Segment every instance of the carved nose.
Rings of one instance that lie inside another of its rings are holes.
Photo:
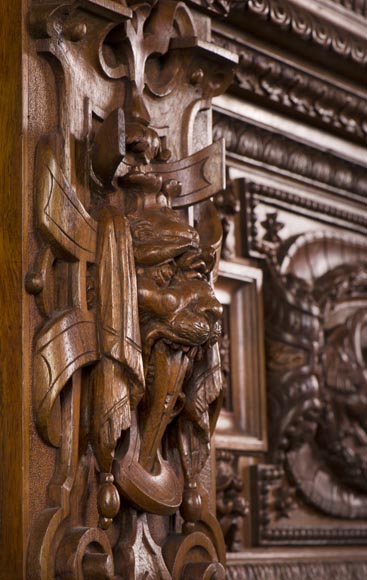
[[[222,319],[223,313],[223,308],[221,304],[216,300],[215,299],[215,303],[212,308],[213,315],[215,318],[216,322]]]
[[[151,123],[151,118],[143,99],[142,95],[140,95],[134,82],[131,86],[130,100],[128,108],[130,115],[131,119],[140,123],[147,126]]]
[[[213,325],[218,322],[222,318],[223,312],[223,308],[216,298],[212,297],[208,297],[203,303],[200,309],[202,314],[206,316],[207,318]]]

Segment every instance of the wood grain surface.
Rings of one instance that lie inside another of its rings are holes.
[[[20,0],[2,4],[0,24],[0,68],[3,88],[0,92],[0,139],[1,143],[0,166],[0,214],[1,218],[0,239],[0,328],[0,460],[1,464],[0,483],[0,579],[21,579],[23,572],[23,519],[22,508],[23,492],[22,469],[23,465],[22,454],[22,86],[22,4]]]

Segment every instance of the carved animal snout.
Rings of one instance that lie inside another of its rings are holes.
[[[207,342],[212,343],[217,341],[221,332],[221,319],[223,310],[221,305],[211,293],[211,290],[206,282],[201,282],[201,286],[202,293],[199,299],[195,293],[195,284],[192,290],[192,298],[180,312],[176,314],[172,324],[172,327],[177,335],[190,340],[193,345],[200,345]]]
[[[158,155],[160,150],[160,140],[158,135],[155,130],[147,126],[148,125],[134,118],[126,123],[126,139],[127,153],[125,157],[125,163],[132,165],[139,162],[148,163]]]
[[[201,300],[198,306],[198,310],[204,317],[208,319],[212,326],[216,325],[221,321],[223,313],[223,308],[219,301],[213,296],[209,294],[206,298]]]

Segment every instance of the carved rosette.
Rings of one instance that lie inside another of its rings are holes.
[[[42,137],[38,143],[34,186],[39,255],[25,282],[28,291],[34,295],[44,322],[35,339],[33,394],[34,418],[44,443],[55,448],[55,473],[49,485],[45,507],[34,526],[28,550],[28,576],[31,580],[58,578],[163,578],[224,577],[224,544],[219,525],[209,510],[208,492],[200,480],[210,452],[210,439],[218,415],[222,384],[218,344],[221,310],[212,290],[220,252],[221,226],[210,198],[225,187],[223,142],[198,141],[198,134],[208,135],[210,100],[229,84],[235,57],[198,36],[193,17],[183,2],[165,1],[127,4],[112,2],[88,1],[33,5],[28,21],[38,52],[48,60],[55,75],[59,110],[59,130]],[[195,228],[186,209],[194,205]]]

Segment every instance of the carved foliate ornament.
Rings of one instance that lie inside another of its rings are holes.
[[[290,34],[303,41],[310,44],[316,43],[320,48],[333,54],[340,58],[351,60],[355,65],[365,67],[367,60],[367,49],[365,39],[360,31],[350,32],[338,25],[325,10],[321,16],[303,6],[298,5],[294,0],[284,0],[280,6],[273,0],[240,0],[235,7],[253,16],[254,18],[269,22],[274,28],[283,29],[288,29]]]
[[[367,186],[364,166],[357,163],[346,162],[335,155],[321,151],[314,147],[306,145],[273,131],[269,131],[249,123],[244,119],[235,118],[220,111],[215,111],[214,116],[213,134],[215,139],[225,138],[226,151],[258,161],[278,170],[284,170],[298,176],[303,176],[308,179],[326,184],[334,189],[337,195],[348,195],[348,191],[363,200],[367,191]],[[317,202],[311,199],[303,201],[304,205],[308,202],[311,207]],[[339,208],[335,207],[334,211],[337,216]]]
[[[244,482],[239,473],[238,464],[238,457],[233,452],[221,450],[218,450],[216,456],[217,465],[216,476],[216,500],[217,516],[221,525],[226,545],[227,551],[232,552],[240,552],[244,550],[243,531],[243,523],[249,512],[249,508],[243,494],[244,486]]]
[[[223,575],[224,548],[219,526],[209,509],[207,492],[201,482],[201,473],[209,458],[211,436],[220,407],[221,379],[219,348],[221,307],[211,289],[220,251],[221,229],[209,198],[224,187],[223,142],[208,144],[195,141],[195,128],[208,122],[206,115],[212,97],[221,92],[230,81],[234,58],[197,36],[194,20],[184,3],[166,1],[125,4],[87,1],[32,7],[29,22],[39,52],[45,55],[56,73],[60,122],[58,132],[42,137],[37,148],[35,187],[36,224],[42,249],[26,282],[45,320],[35,340],[33,395],[36,426],[45,443],[58,449],[55,474],[49,488],[46,508],[39,516],[29,546],[29,578],[75,577],[186,578],[198,573]],[[171,530],[159,544],[151,531],[152,517],[167,517],[162,525]],[[168,517],[180,510],[184,525],[168,524]],[[195,226],[189,223],[187,207],[195,203]],[[211,226],[205,236],[200,223],[209,218]]]

